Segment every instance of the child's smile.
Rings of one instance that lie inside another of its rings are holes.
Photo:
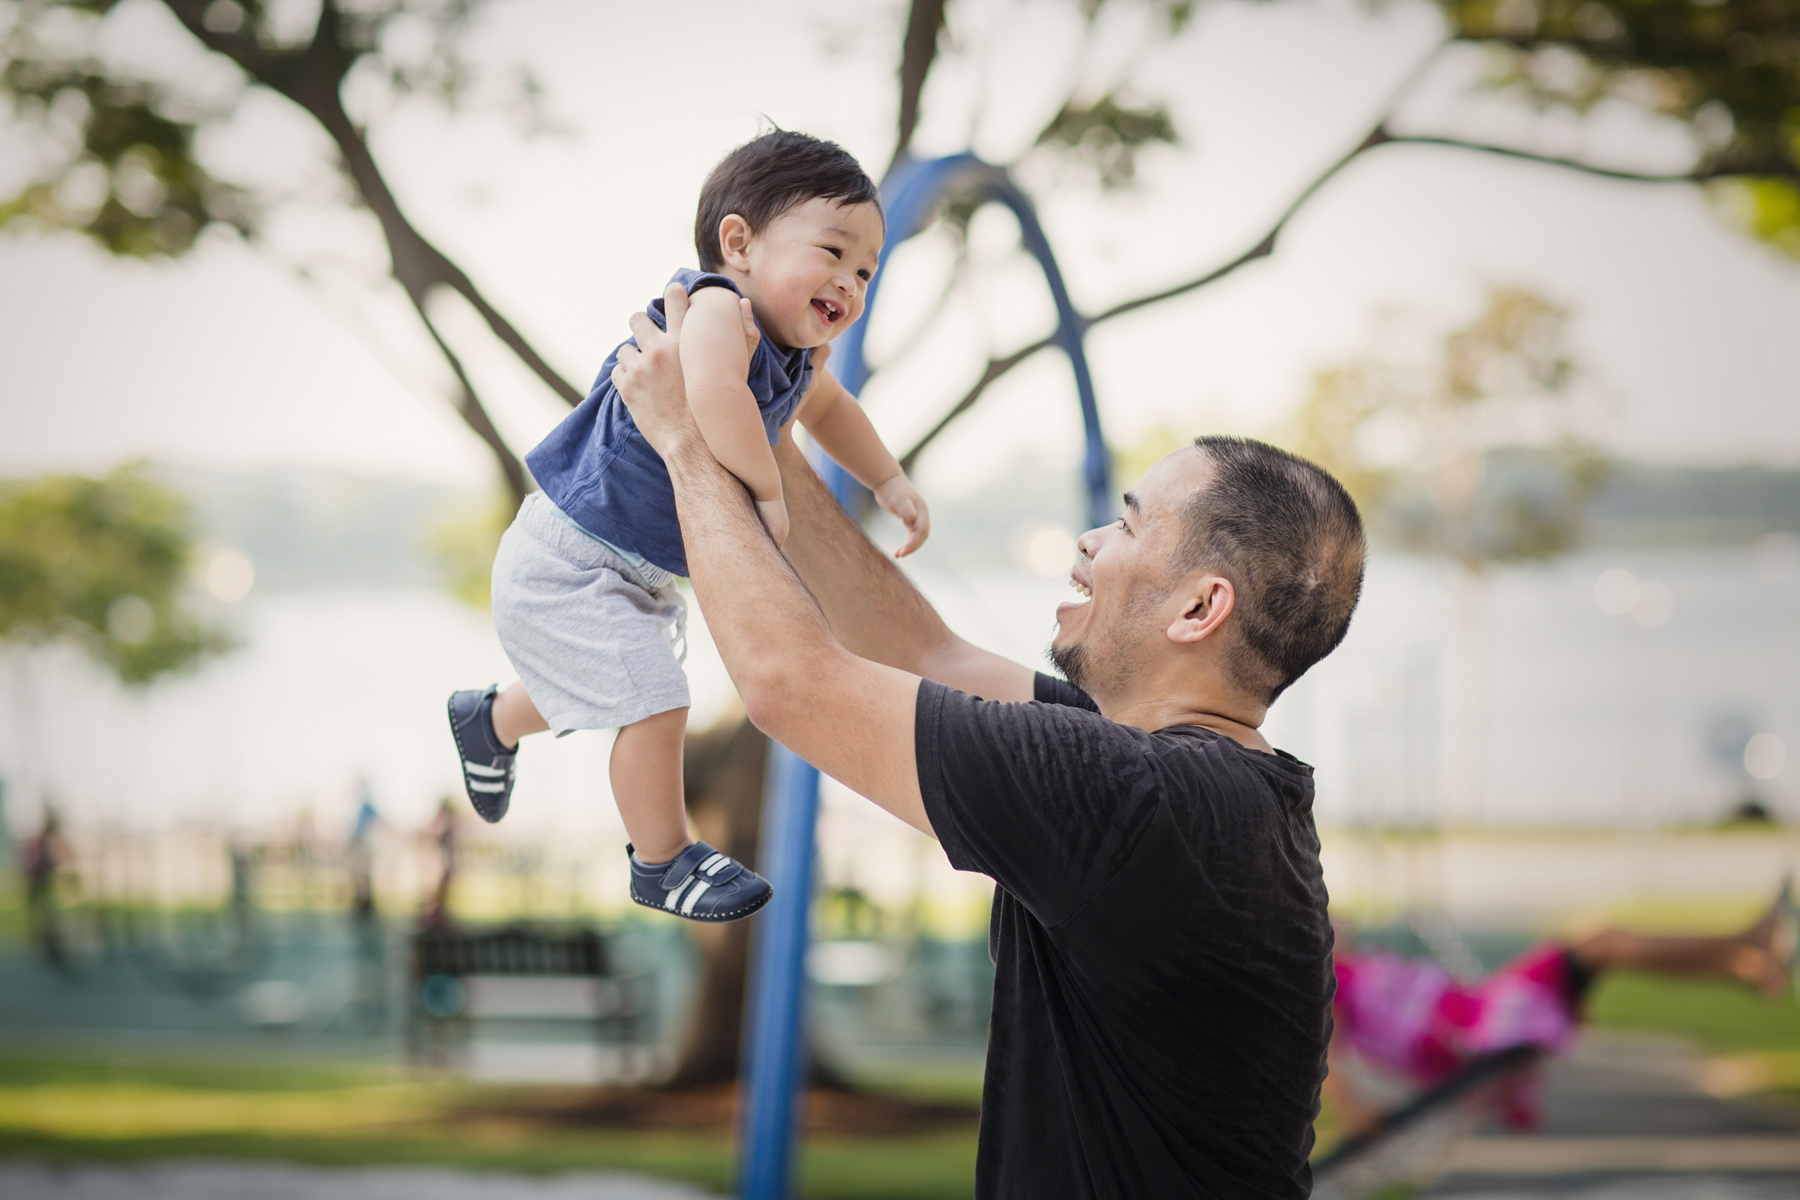
[[[816,197],[793,207],[736,246],[725,246],[726,268],[753,303],[755,314],[766,335],[782,347],[811,349],[833,340],[862,315],[868,286],[878,265],[886,227],[876,203],[845,204]]]

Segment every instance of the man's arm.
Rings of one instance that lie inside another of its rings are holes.
[[[1034,673],[1031,669],[974,646],[955,635],[894,562],[867,538],[833,497],[792,440],[790,428],[774,448],[793,532],[785,548],[788,557],[816,598],[837,638],[850,652],[990,700],[1025,701],[1034,697]]]
[[[664,295],[670,333],[664,334],[641,312],[631,319],[640,351],[622,350],[613,377],[637,425],[668,466],[695,590],[717,647],[753,721],[762,730],[828,774],[924,832],[933,833],[921,797],[914,747],[914,717],[920,678],[856,656],[838,642],[811,595],[763,529],[744,486],[714,458],[689,409],[681,378],[677,348],[686,298],[673,287]]]

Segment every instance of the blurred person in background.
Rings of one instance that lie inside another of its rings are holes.
[[[53,806],[45,805],[40,831],[25,842],[22,852],[30,935],[33,943],[49,965],[59,970],[67,966],[58,916],[56,890],[60,868],[72,858],[70,848],[62,835],[59,814]]]
[[[372,921],[375,915],[375,903],[373,877],[373,834],[382,821],[373,801],[369,783],[366,779],[358,779],[359,805],[346,846],[346,866],[351,887],[351,909],[353,918],[359,925]]]
[[[1413,958],[1378,949],[1360,950],[1353,927],[1336,920],[1334,1026],[1327,1092],[1354,1132],[1378,1128],[1384,1115],[1349,1083],[1350,1057],[1422,1089],[1447,1081],[1480,1057],[1521,1046],[1534,1046],[1551,1055],[1569,1049],[1582,1022],[1584,1003],[1594,984],[1607,972],[1620,969],[1741,983],[1773,999],[1787,986],[1795,950],[1795,916],[1786,881],[1765,911],[1743,930],[1727,935],[1652,936],[1610,926],[1572,941],[1540,943],[1477,982],[1461,981],[1435,959]],[[1540,1115],[1541,1079],[1535,1067],[1511,1078],[1497,1096],[1503,1120],[1514,1128],[1532,1128]]]
[[[451,922],[449,905],[451,889],[457,866],[456,844],[458,819],[456,802],[451,796],[444,796],[434,817],[421,833],[435,847],[437,858],[437,875],[431,891],[425,899],[420,918],[421,927],[428,930],[446,928]]]

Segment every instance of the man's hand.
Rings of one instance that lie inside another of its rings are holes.
[[[689,306],[689,297],[683,285],[672,282],[664,292],[667,331],[658,328],[646,312],[634,312],[628,324],[638,345],[621,346],[611,378],[638,427],[652,447],[666,459],[670,447],[686,437],[699,434],[689,408],[679,354],[680,330]],[[761,336],[748,298],[740,298],[739,304],[748,350],[753,354]]]
[[[921,547],[931,532],[928,504],[902,471],[873,489],[874,498],[882,509],[902,522],[908,530],[908,538],[895,553],[895,558],[904,558]]]

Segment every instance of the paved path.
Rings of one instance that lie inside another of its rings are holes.
[[[407,1167],[339,1169],[273,1164],[178,1162],[119,1167],[78,1166],[63,1168],[23,1164],[0,1164],[0,1195],[9,1200],[420,1200],[423,1196],[436,1200],[718,1200],[713,1196],[689,1186],[617,1174],[570,1174],[543,1178]]]
[[[1800,1198],[1800,1120],[1779,1110],[1707,1095],[1696,1084],[1699,1061],[1693,1051],[1672,1040],[1589,1033],[1578,1053],[1552,1065],[1542,1130],[1522,1137],[1488,1132],[1459,1142],[1437,1183],[1421,1195],[1421,1200],[1764,1200]]]

